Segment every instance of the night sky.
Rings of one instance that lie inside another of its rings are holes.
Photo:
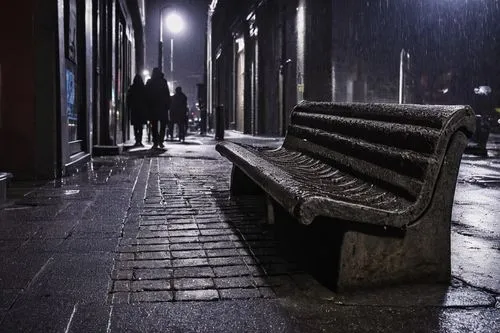
[[[146,63],[147,69],[151,71],[153,67],[157,67],[158,59],[159,25],[159,13],[162,7],[171,6],[178,14],[184,18],[185,24],[184,30],[174,37],[174,65],[175,79],[186,94],[190,105],[196,101],[196,83],[202,83],[204,70],[205,58],[205,40],[207,16],[209,0],[146,0]],[[163,36],[164,46],[164,72],[168,80],[169,78],[170,34],[164,20],[164,32]],[[163,12],[165,18],[170,9],[164,9]]]

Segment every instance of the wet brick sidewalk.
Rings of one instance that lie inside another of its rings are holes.
[[[146,184],[143,205],[137,197],[138,214],[129,216],[119,247],[113,274],[113,286],[109,297],[113,304],[122,303],[235,299],[248,298],[275,298],[277,293],[293,292],[294,280],[311,285],[315,285],[312,277],[301,271],[296,263],[287,261],[281,255],[273,233],[264,224],[264,203],[257,197],[245,197],[229,201],[229,177],[231,165],[212,158],[198,159],[157,157],[150,160],[151,165],[142,177]]]
[[[331,269],[334,265],[322,256],[328,244],[314,226],[304,227],[292,220],[271,226],[264,225],[265,205],[261,198],[252,196],[229,199],[229,182],[231,165],[214,150],[215,140],[190,136],[186,144],[168,143],[165,151],[133,150],[121,156],[94,158],[86,170],[63,179],[46,183],[16,182],[9,190],[9,201],[0,212],[0,332],[348,332],[491,332],[500,330],[500,302],[498,276],[498,186],[491,182],[477,183],[469,180],[498,177],[498,158],[483,159],[464,157],[458,181],[452,220],[452,282],[448,285],[403,285],[337,294],[322,284],[320,267]],[[280,144],[278,139],[234,136],[230,139],[263,146]]]

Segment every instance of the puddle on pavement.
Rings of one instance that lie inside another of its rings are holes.
[[[20,210],[31,209],[37,206],[25,205],[17,205],[17,204],[13,206],[7,206],[2,209],[6,211]]]
[[[77,194],[81,191],[79,190],[66,190],[62,193],[65,195],[72,195]]]
[[[479,185],[485,187],[491,186],[500,185],[500,177],[492,176],[487,176],[471,175],[473,176],[465,177],[462,182],[466,182],[466,183]]]

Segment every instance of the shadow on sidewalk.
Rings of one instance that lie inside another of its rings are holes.
[[[124,155],[132,157],[144,158],[145,157],[155,157],[167,152],[167,149],[163,148],[156,148],[154,149],[146,147],[143,147],[139,148],[134,148],[130,149],[125,152],[124,151]]]
[[[262,278],[268,278],[272,279],[277,276],[301,275],[308,274],[324,286],[333,291],[337,276],[337,269],[339,256],[338,245],[342,238],[342,233],[332,229],[332,224],[316,223],[311,226],[305,226],[298,223],[291,217],[282,219],[274,225],[265,225],[265,201],[263,196],[239,196],[235,198],[229,198],[229,191],[223,192],[214,192],[213,196],[223,216],[223,220],[229,223],[234,232],[246,246],[248,251],[253,257],[263,274]]]
[[[308,226],[300,224],[292,217],[285,212],[281,212],[283,217],[273,225],[265,224],[266,213],[264,196],[252,195],[230,198],[229,191],[212,192],[224,220],[229,223],[234,232],[240,239],[257,264],[262,274],[261,278],[268,280],[269,284],[275,283],[277,277],[292,277],[292,280],[282,279],[280,283],[288,283],[288,286],[278,286],[291,291],[297,288],[307,295],[334,299],[340,302],[347,302],[388,305],[393,303],[441,306],[451,301],[447,299],[449,290],[458,287],[453,285],[460,282],[455,280],[450,284],[421,284],[417,281],[413,284],[408,284],[389,286],[383,286],[369,290],[345,291],[337,293],[336,287],[338,276],[341,243],[347,226],[339,221],[339,223],[320,219]],[[319,285],[327,289],[318,288]],[[455,301],[452,297],[451,304]]]

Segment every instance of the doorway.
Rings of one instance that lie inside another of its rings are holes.
[[[244,38],[241,36],[236,39],[235,71],[235,110],[236,130],[242,132],[244,131],[244,111],[245,79],[245,45]]]

